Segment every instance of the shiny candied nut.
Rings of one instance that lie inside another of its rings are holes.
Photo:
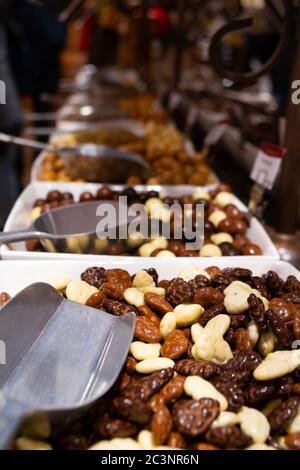
[[[63,291],[67,286],[71,280],[71,278],[67,276],[61,275],[59,275],[47,280],[47,284],[51,285],[52,287],[58,291]],[[0,300],[0,305],[1,303],[1,298]]]
[[[212,423],[218,416],[220,412],[220,406],[218,401],[208,398],[203,398],[199,400],[181,400],[174,405],[172,412],[173,421],[175,429],[182,434],[189,437],[194,438],[202,434],[208,430]]]
[[[256,409],[243,406],[238,415],[240,423],[241,428],[245,434],[252,438],[254,443],[264,443],[269,436],[270,432],[270,425],[265,415]]]
[[[225,207],[233,202],[233,194],[229,192],[223,191],[221,192],[219,192],[213,200],[213,203],[221,207]]]
[[[199,443],[198,443],[193,446],[193,450],[204,451],[215,451],[220,450],[220,448],[211,444],[205,443],[206,442],[201,442]]]
[[[144,294],[138,289],[134,287],[133,287],[126,289],[123,294],[124,298],[128,304],[132,305],[136,307],[139,307],[145,304],[144,298]]]
[[[259,338],[257,347],[260,354],[264,357],[265,357],[272,353],[275,349],[276,341],[276,336],[270,331],[266,331],[268,332],[263,332],[261,333]]]
[[[125,364],[124,368],[127,374],[133,374],[134,371],[135,373],[135,367],[137,363],[135,359],[132,357],[128,357]]]
[[[123,420],[117,419],[111,419],[108,415],[104,415],[100,420],[96,421],[93,427],[96,433],[102,437],[108,439],[120,437],[122,438],[126,437],[130,437],[137,434],[138,429],[135,424]]]
[[[210,307],[216,304],[223,302],[224,298],[224,294],[217,289],[212,287],[202,287],[200,288],[196,288],[195,292],[194,293],[193,302],[196,304],[200,304],[205,310]]]
[[[220,415],[218,417],[212,424],[212,428],[216,428],[226,426],[232,426],[238,424],[239,424],[240,420],[238,415],[235,413],[228,411],[221,411]]]
[[[275,386],[272,382],[259,382],[255,381],[250,383],[244,391],[245,402],[250,405],[254,405],[258,403],[264,402],[274,396],[276,391]]]
[[[138,311],[140,315],[140,316],[144,316],[149,318],[155,325],[159,327],[160,326],[161,318],[151,310],[148,306],[144,305],[138,307]]]
[[[168,383],[174,374],[173,370],[170,368],[162,369],[148,376],[141,379],[135,381],[122,390],[122,396],[134,400],[138,399],[143,402],[148,402],[148,400],[160,391],[164,385]]]
[[[208,221],[212,223],[215,226],[213,227],[218,227],[218,226],[220,223],[221,222],[227,218],[227,216],[225,212],[220,210],[214,210],[216,211],[212,212],[208,218]]]
[[[15,444],[14,444],[17,450],[26,451],[30,450],[33,451],[46,451],[53,450],[52,446],[48,443],[43,441],[30,438],[28,437],[22,436],[17,439],[16,438]]]
[[[150,343],[152,344],[159,343],[161,339],[161,335],[160,330],[156,324],[151,321],[148,317],[137,317],[136,320],[135,333],[135,337],[139,340],[146,343]]]
[[[154,372],[158,371],[162,369],[172,368],[173,369],[175,364],[174,361],[168,358],[149,358],[151,359],[146,359],[140,362],[136,365],[136,370],[138,373],[145,374],[150,374]]]
[[[166,288],[166,298],[171,305],[175,307],[180,304],[191,303],[193,295],[193,290],[189,282],[187,282],[180,278],[175,278],[169,282]]]
[[[153,278],[147,271],[143,270],[140,270],[134,277],[132,283],[132,287],[140,288],[142,287],[151,286],[155,287],[155,284]]]
[[[9,294],[5,292],[2,292],[0,295],[0,306],[2,306],[7,303],[10,299],[11,298]]]
[[[247,330],[243,328],[238,328],[235,333],[235,340],[236,350],[241,350],[252,351],[252,345]]]
[[[224,232],[220,232],[220,233],[215,234],[210,237],[212,241],[215,245],[219,245],[222,243],[233,243],[233,237],[229,234]]]
[[[165,402],[163,398],[160,393],[156,393],[158,394],[153,395],[147,403],[148,407],[150,408],[152,412],[154,412],[158,411],[161,407],[165,405]]]
[[[242,254],[246,256],[261,256],[263,253],[261,247],[256,244],[252,244],[251,243],[244,245],[242,248]]]
[[[282,434],[295,418],[298,412],[300,401],[300,397],[294,396],[284,402],[269,415],[268,418],[271,428],[272,433]]]
[[[153,293],[146,293],[144,296],[144,300],[147,306],[156,311],[162,314],[165,314],[173,310],[173,308],[169,303],[168,301],[163,298],[163,297]]]
[[[294,371],[300,364],[300,350],[293,350],[291,351],[277,351],[270,354],[260,363],[253,373],[255,380],[270,380],[281,377],[290,373]]]
[[[150,425],[153,436],[153,438],[155,445],[160,445],[164,444],[167,440],[171,432],[172,428],[172,419],[171,414],[169,410],[166,406],[163,406],[153,414]]]
[[[209,379],[217,374],[219,368],[215,364],[209,361],[201,360],[197,361],[193,359],[184,359],[177,362],[174,369],[175,371],[183,376],[199,376],[205,379]]]
[[[230,346],[223,338],[223,336],[229,328],[230,323],[230,319],[228,315],[218,315],[208,322],[206,326],[201,330],[197,336],[195,344],[192,351],[193,357],[197,360],[202,359],[214,362],[216,364],[223,364],[229,361],[233,356]]]
[[[288,448],[292,450],[300,450],[300,432],[298,432],[289,435],[285,437],[285,443]]]
[[[194,280],[198,275],[205,276],[209,281],[211,278],[210,274],[206,271],[200,268],[196,265],[193,265],[189,266],[179,273],[178,277],[182,279],[187,282],[193,280]]]
[[[131,343],[130,350],[131,353],[136,360],[140,361],[151,358],[156,358],[160,356],[161,345],[158,343],[146,343],[138,341],[134,341],[136,342]]]
[[[201,315],[204,311],[204,310],[200,305],[194,304],[182,304],[175,307],[174,312],[176,316],[176,322],[177,326],[181,327],[185,327],[189,326],[198,321]]]
[[[228,402],[224,395],[223,395],[209,382],[201,377],[197,376],[190,376],[186,378],[184,385],[184,390],[187,395],[192,397],[195,400],[199,400],[202,398],[211,398],[219,402],[221,411],[225,411],[228,407]]]
[[[66,295],[67,299],[81,304],[85,305],[88,299],[94,294],[98,292],[98,289],[88,284],[84,281],[73,280],[68,283],[68,284],[66,288]]]
[[[184,387],[185,377],[182,377],[178,375],[174,377],[160,390],[159,395],[161,397],[165,404],[169,404],[174,402],[180,399],[184,391]]]
[[[180,433],[173,431],[170,435],[167,442],[167,446],[171,448],[185,449],[187,446],[187,445],[184,438],[183,437]]]
[[[113,298],[118,300],[122,300],[124,292],[132,286],[132,282],[131,277],[127,271],[122,269],[110,269],[105,271],[105,282],[101,284],[101,289],[108,297]]]
[[[248,436],[237,426],[233,425],[234,426],[225,426],[216,428],[212,427],[206,432],[205,437],[206,441],[222,449],[241,449],[247,446],[252,443],[252,439]]]
[[[104,298],[101,305],[101,309],[113,315],[117,316],[121,316],[126,315],[130,313],[137,313],[135,307],[126,304],[115,300]],[[92,299],[90,298],[87,300],[89,301]]]
[[[249,285],[243,282],[239,281],[233,281],[224,291],[225,297],[224,302],[226,309],[229,314],[239,314],[249,309],[248,300],[250,294],[254,294],[263,301],[266,310],[268,307],[268,300],[261,295],[256,289],[252,289]]]
[[[122,418],[138,424],[144,424],[149,423],[152,413],[145,402],[138,398],[133,398],[124,396],[120,396],[113,399],[112,405],[114,410],[116,414]]]
[[[171,311],[171,312],[166,313],[162,319],[159,327],[162,338],[166,338],[170,333],[176,329],[177,323],[177,318],[175,312]]]
[[[169,358],[174,360],[179,358],[184,355],[187,351],[189,346],[189,340],[181,330],[174,330],[166,337],[164,342],[161,348],[161,356]]]
[[[115,438],[111,440],[104,440],[100,441],[89,448],[89,450],[93,451],[110,450],[141,450],[142,448],[140,444],[135,440],[131,438]]]
[[[101,284],[106,281],[106,270],[103,268],[95,267],[91,267],[87,269],[81,274],[81,280],[86,282],[91,285],[97,288],[100,288]]]
[[[200,257],[218,257],[222,256],[222,252],[218,246],[214,244],[205,244],[200,250],[199,255],[200,253]]]
[[[105,294],[101,291],[98,291],[98,292],[94,294],[87,300],[86,305],[94,308],[98,308],[101,307],[103,302],[106,298]]]

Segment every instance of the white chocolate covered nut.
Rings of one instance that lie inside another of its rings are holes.
[[[138,361],[142,361],[146,359],[153,358],[157,358],[160,356],[161,344],[157,343],[150,344],[138,341],[136,341],[132,343],[130,347],[130,351],[134,358]]]
[[[144,240],[143,235],[141,232],[132,232],[134,233],[130,233],[127,240],[127,245],[131,248],[135,248],[139,246],[142,242]]]
[[[168,358],[158,357],[160,358],[154,358],[146,359],[138,363],[135,368],[138,373],[145,374],[150,374],[159,370],[169,368],[174,368],[174,364],[175,365],[174,361]]]
[[[210,221],[216,228],[219,224],[219,223],[227,218],[227,216],[225,212],[220,210],[216,210],[212,212],[208,218],[209,223]]]
[[[200,275],[204,276],[208,279],[211,279],[211,276],[205,271],[198,266],[196,265],[192,265],[190,266],[189,266],[179,273],[178,277],[186,281],[187,282],[191,280],[195,279],[196,276]]]
[[[73,280],[68,283],[68,284],[66,288],[66,295],[67,299],[81,304],[85,305],[88,299],[94,294],[98,292],[98,289],[90,285],[84,281],[78,280]]]
[[[153,434],[151,431],[146,430],[142,430],[138,435],[137,440],[142,449],[149,450],[150,450],[156,447],[155,444]]]
[[[177,326],[182,327],[186,327],[191,325],[196,322],[197,322],[200,317],[204,312],[204,311],[203,307],[197,304],[179,304],[174,310],[174,312],[176,316],[176,320]]]
[[[150,218],[160,220],[164,222],[169,222],[171,217],[171,212],[169,208],[159,199],[157,198],[151,198],[146,201],[145,206]]]
[[[220,248],[217,245],[213,244],[205,244],[200,250],[199,255],[200,253],[200,257],[220,257],[222,256],[222,252]]]
[[[211,200],[211,197],[209,193],[205,191],[201,190],[197,191],[196,191],[193,196],[193,199],[196,201],[200,199],[203,199],[209,201]]]
[[[228,329],[230,324],[230,319],[228,315],[218,315],[210,320],[202,331],[198,331],[195,345],[192,349],[193,357],[197,360],[203,359],[211,361],[219,365],[223,364],[229,361],[233,356],[230,346],[223,338],[223,336]]]
[[[126,289],[123,295],[124,295],[124,298],[128,304],[132,305],[136,307],[139,307],[145,304],[144,299],[144,294],[138,289],[134,287],[133,287]]]
[[[61,291],[65,289],[71,280],[71,278],[67,276],[61,275],[59,275],[47,280],[46,283],[50,285],[58,291]]]
[[[232,426],[239,423],[239,418],[237,414],[232,412],[226,411],[222,411],[218,417],[212,424],[211,428],[216,428],[226,426]]]
[[[221,207],[224,207],[230,204],[232,204],[233,200],[233,194],[229,192],[225,191],[220,191],[216,196],[213,201],[213,203]]]
[[[247,327],[247,331],[249,336],[250,342],[253,348],[254,348],[257,343],[258,340],[260,335],[258,327],[256,323],[252,320],[248,325]]]
[[[144,270],[140,270],[135,276],[132,283],[132,287],[141,288],[141,287],[152,286],[154,287],[155,285],[153,278],[153,277]]]
[[[220,232],[211,236],[211,238],[212,242],[216,245],[220,245],[222,243],[233,243],[233,237],[229,234],[224,232]]]
[[[33,222],[40,216],[42,211],[41,207],[36,207],[32,209],[30,213],[30,218],[31,222]]]
[[[256,289],[252,289],[249,285],[240,281],[233,281],[224,291],[224,296],[225,294],[224,303],[226,309],[229,314],[239,314],[249,309],[248,300],[250,294],[254,294],[263,301],[266,310],[269,304],[267,299],[262,296]]]
[[[253,374],[254,378],[259,381],[270,380],[281,377],[290,373],[294,371],[300,364],[300,350],[294,350],[290,351],[277,351],[270,354],[264,359],[254,371]]]
[[[243,406],[239,412],[238,415],[240,421],[240,425],[243,432],[252,438],[254,443],[264,443],[269,436],[270,432],[270,425],[267,419],[263,413],[253,408]]]
[[[46,442],[26,437],[19,437],[15,442],[15,446],[17,450],[26,451],[46,451],[53,450],[51,445]]]
[[[107,239],[96,238],[94,241],[94,252],[98,254],[101,253],[105,252],[105,251],[108,247],[109,243]]]
[[[93,450],[97,451],[104,450],[138,450],[142,450],[142,448],[138,442],[131,438],[115,438],[111,440],[104,440],[97,443],[88,449],[93,451]]]
[[[160,323],[160,332],[163,338],[165,339],[168,335],[170,333],[176,329],[177,323],[176,319],[176,315],[173,311],[165,314]]]
[[[220,410],[225,411],[228,407],[228,403],[226,398],[209,382],[202,378],[198,376],[190,376],[185,379],[184,386],[184,390],[187,395],[192,397],[194,400],[198,400],[202,398],[210,398],[216,400],[220,403]]]
[[[161,258],[176,258],[176,255],[172,252],[168,250],[164,250],[160,252],[156,255],[156,257]]]
[[[297,413],[293,420],[289,423],[286,429],[289,434],[298,433],[300,432],[300,407],[299,405]]]
[[[150,242],[146,243],[140,247],[139,252],[140,256],[145,257],[150,257],[153,251],[157,250],[155,249],[160,249],[165,250],[167,247],[167,241],[164,237],[160,237],[156,239],[155,239]]]
[[[266,331],[268,332],[262,332],[260,335],[258,343],[258,350],[260,354],[264,357],[273,352],[275,348],[276,342],[276,336],[270,331]]]
[[[204,329],[199,323],[194,323],[191,327],[191,336],[194,343],[196,343],[196,342],[199,338]]]
[[[245,450],[256,451],[270,451],[277,450],[277,449],[273,447],[263,443],[259,444],[253,444],[245,449]]]
[[[142,293],[146,294],[147,293],[152,293],[164,297],[166,292],[164,288],[158,287],[147,286],[145,287],[140,287],[139,289]]]

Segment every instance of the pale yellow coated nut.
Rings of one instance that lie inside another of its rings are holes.
[[[232,426],[239,423],[239,418],[237,414],[232,412],[226,411],[222,411],[218,417],[212,424],[211,428],[216,428],[226,426]]]
[[[168,242],[167,241],[164,237],[160,237],[156,239],[155,239],[150,242],[146,243],[139,248],[139,252],[140,256],[145,257],[150,257],[153,251],[157,250],[155,249],[160,249],[165,250],[167,247]]]
[[[103,253],[108,248],[109,244],[108,240],[106,239],[96,238],[94,241],[94,249],[95,253]]]
[[[254,451],[270,451],[277,450],[277,449],[273,447],[263,443],[259,444],[253,444],[245,449],[245,450]]]
[[[258,327],[256,323],[252,320],[249,324],[248,323],[247,330],[252,347],[254,348],[257,343],[258,340],[260,335]]]
[[[224,300],[225,308],[229,314],[239,314],[249,309],[248,298],[252,293],[262,300],[266,310],[268,307],[268,300],[263,297],[256,289],[252,289],[249,285],[240,281],[233,281],[224,291],[225,296]]]
[[[18,437],[20,438],[16,439],[15,444],[16,449],[23,451],[29,450],[36,451],[46,451],[53,450],[51,445],[46,442],[26,437]]]
[[[222,252],[220,248],[217,245],[213,244],[205,244],[200,250],[199,255],[200,253],[200,257],[220,257],[222,256]]]
[[[30,213],[30,218],[31,222],[33,222],[40,216],[42,211],[41,207],[36,207],[32,209]]]
[[[262,410],[262,413],[267,417],[276,409],[282,404],[282,400],[280,399],[274,399],[267,403]]]
[[[254,443],[264,443],[269,436],[270,432],[270,425],[267,419],[263,413],[253,408],[243,406],[239,412],[238,415],[240,421],[240,425],[243,432],[252,438]]]
[[[136,450],[142,450],[142,448],[139,443],[135,440],[131,438],[115,438],[111,440],[104,440],[97,443],[88,449],[97,451],[102,450]]]
[[[202,398],[210,398],[216,400],[220,403],[220,407],[221,411],[225,411],[228,407],[228,403],[226,398],[209,382],[202,378],[198,376],[190,376],[185,379],[184,386],[184,390],[187,395],[192,397],[194,400],[198,400]]]
[[[275,350],[276,340],[276,336],[270,331],[266,331],[268,332],[262,332],[260,335],[258,343],[258,350],[260,354],[264,357],[271,353]]]
[[[179,273],[178,277],[186,281],[187,282],[191,280],[195,279],[196,276],[200,275],[204,276],[208,279],[211,279],[211,276],[205,271],[198,266],[196,265],[191,265],[189,266]]]
[[[209,223],[210,221],[216,228],[219,224],[219,223],[227,218],[227,216],[225,212],[221,210],[215,210],[215,211],[211,213],[208,219]]]
[[[76,237],[67,237],[66,241],[67,243],[67,252],[71,253],[80,254],[81,252],[80,244],[79,243],[79,239]]]
[[[289,423],[286,429],[289,434],[297,433],[300,432],[300,406],[299,404],[297,413],[293,420]]]
[[[160,355],[161,345],[158,343],[150,344],[138,341],[136,341],[132,343],[131,342],[130,351],[134,358],[138,361],[142,361],[146,359],[153,358],[158,358]]]
[[[136,307],[139,307],[145,304],[144,298],[144,294],[138,289],[134,287],[133,287],[126,289],[123,295],[127,303]]]
[[[176,258],[176,255],[172,252],[168,250],[164,250],[160,252],[155,256],[158,258]]]
[[[94,294],[98,292],[98,289],[90,285],[84,281],[78,280],[73,280],[68,283],[68,284],[66,288],[66,295],[67,299],[81,304],[85,305],[88,299]]]
[[[170,333],[175,330],[177,325],[176,315],[173,311],[165,314],[162,319],[160,323],[160,332],[163,338],[165,339],[168,335]]]
[[[211,236],[211,239],[214,244],[219,245],[222,243],[226,242],[227,243],[233,243],[233,237],[229,234],[224,232],[220,232]]]
[[[270,354],[264,359],[254,371],[253,375],[256,380],[262,381],[266,380],[270,380],[281,377],[290,373],[294,371],[300,364],[300,350],[293,350],[291,351],[277,351]]]
[[[155,281],[154,283],[153,277],[144,270],[140,270],[135,276],[132,283],[132,287],[134,287],[138,288],[150,286],[154,287],[155,285]]]
[[[195,359],[198,360],[202,359],[211,361],[219,365],[223,364],[229,361],[233,356],[230,346],[223,338],[223,336],[228,329],[230,324],[230,317],[227,315],[218,315],[210,320],[202,331],[198,331],[195,345],[192,349],[192,354]]]
[[[224,207],[230,204],[232,204],[233,200],[233,194],[229,192],[225,191],[222,191],[217,194],[213,201],[213,203],[221,207]]]
[[[127,240],[127,245],[131,248],[135,248],[139,246],[142,242],[143,240],[143,236],[141,232],[132,232],[134,233],[130,233]]]
[[[197,304],[179,304],[174,310],[174,312],[176,316],[176,322],[177,326],[181,327],[185,327],[189,326],[198,321],[200,317],[204,312],[204,311],[203,307]]]
[[[169,368],[174,368],[175,363],[174,362],[174,361],[168,358],[158,357],[160,358],[154,358],[146,359],[140,362],[136,365],[135,369],[138,373],[145,374],[150,374],[159,370]]]
[[[196,343],[196,342],[200,336],[204,329],[199,323],[194,323],[191,327],[191,336],[194,343]]]
[[[164,297],[166,292],[164,288],[158,287],[147,286],[145,287],[140,287],[139,289],[142,293],[146,294],[147,293],[151,293]]]
[[[196,191],[193,196],[193,199],[196,201],[200,199],[204,199],[208,201],[212,200],[211,199],[211,197],[209,193],[205,191],[201,190],[197,191]]]
[[[160,199],[156,198],[151,198],[146,201],[145,206],[146,209],[149,215],[152,219],[155,219],[160,220],[164,222],[169,222],[171,217],[171,213],[170,209],[166,206],[164,204]]]
[[[58,291],[61,291],[66,288],[69,283],[71,280],[71,278],[67,276],[61,275],[59,275],[47,280],[46,283],[50,285]]]
[[[155,446],[155,444],[152,432],[147,430],[142,430],[138,435],[137,440],[142,449],[148,450],[153,449]]]

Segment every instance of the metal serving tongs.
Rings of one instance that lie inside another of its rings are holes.
[[[293,10],[293,2],[290,0],[284,0],[283,4],[284,14],[282,15],[272,0],[266,0],[266,5],[273,18],[277,19],[272,21],[275,28],[280,34],[279,42],[275,50],[270,58],[260,69],[246,73],[239,73],[228,69],[222,64],[221,55],[222,48],[221,46],[223,38],[228,34],[237,31],[243,30],[252,26],[255,18],[244,18],[231,21],[221,28],[213,37],[211,42],[209,54],[210,56],[210,62],[214,69],[222,78],[226,78],[236,83],[248,86],[254,84],[257,79],[269,71],[277,61],[284,50],[288,42]]]

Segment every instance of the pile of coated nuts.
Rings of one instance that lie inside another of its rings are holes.
[[[133,311],[136,315],[135,335],[124,368],[112,390],[90,414],[60,439],[52,442],[32,442],[27,438],[21,437],[16,441],[15,448],[34,448],[115,450],[148,449],[188,449],[203,450],[236,449],[255,450],[300,449],[300,352],[297,348],[300,338],[300,283],[293,275],[283,280],[274,270],[256,277],[249,269],[241,268],[220,269],[215,266],[204,269],[189,265],[173,279],[160,279],[155,269],[144,269],[131,276],[126,270],[92,267],[83,272],[80,280],[61,277],[51,280],[52,285],[68,299],[120,316]]]
[[[78,202],[85,202],[97,200],[117,200],[119,196],[126,196],[129,205],[143,203],[150,218],[155,218],[171,224],[171,239],[168,240],[162,236],[149,240],[142,244],[139,238],[132,237],[126,244],[120,240],[108,245],[105,254],[110,255],[126,255],[131,254],[136,256],[165,258],[184,257],[254,256],[263,255],[262,250],[255,240],[251,240],[246,236],[250,225],[247,216],[234,203],[234,197],[230,188],[223,184],[209,191],[198,190],[191,195],[185,195],[177,198],[160,195],[157,191],[153,190],[138,193],[134,187],[128,187],[121,191],[115,191],[108,186],[101,186],[95,194],[86,191],[81,194]],[[174,203],[196,210],[196,205],[201,203],[204,207],[204,243],[200,250],[187,249],[185,241],[172,238],[172,231],[175,230],[174,223],[174,214],[170,208]],[[44,199],[39,199],[35,201],[31,214],[32,222],[43,212],[74,203],[74,197],[70,192],[64,193],[57,190],[51,190]],[[42,251],[43,248],[39,241],[27,241],[27,251]],[[130,253],[127,248],[131,247]]]

